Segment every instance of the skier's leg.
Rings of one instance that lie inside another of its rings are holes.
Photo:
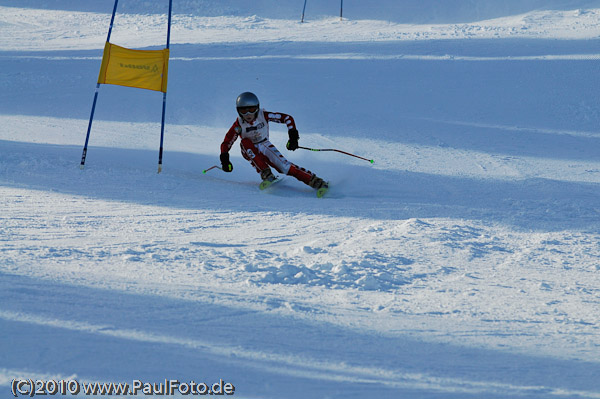
[[[318,189],[328,185],[324,180],[320,178],[315,174],[305,169],[294,164],[291,164],[288,174],[292,176],[313,188]]]
[[[328,184],[313,173],[288,161],[278,150],[274,145],[267,140],[256,145],[259,152],[265,156],[270,166],[274,167],[277,171],[294,177],[300,181],[314,188],[318,189]]]
[[[246,138],[247,139],[242,139],[240,144],[242,156],[252,164],[258,173],[260,173],[269,167],[268,160],[263,154],[261,154],[251,140]]]
[[[294,177],[300,181],[308,185],[311,179],[314,174],[311,172],[294,164],[292,164],[289,169],[288,174]]]
[[[257,148],[259,152],[265,156],[268,161],[269,165],[275,168],[279,173],[288,174],[289,169],[292,164],[288,161],[270,141],[266,140],[262,142],[257,144]]]

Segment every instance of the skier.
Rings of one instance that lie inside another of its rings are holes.
[[[220,148],[221,152],[220,159],[223,171],[230,172],[234,169],[230,161],[229,152],[237,138],[241,136],[241,150],[243,157],[251,163],[260,175],[262,180],[260,188],[264,189],[277,180],[270,167],[275,168],[278,172],[292,176],[313,188],[320,190],[319,195],[328,188],[328,184],[313,173],[288,161],[269,140],[269,122],[285,123],[287,126],[289,139],[285,147],[292,152],[298,148],[299,135],[293,117],[283,113],[269,112],[262,108],[256,95],[250,92],[244,92],[237,97],[236,106],[238,117],[225,136]]]

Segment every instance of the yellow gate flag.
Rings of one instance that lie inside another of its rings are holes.
[[[168,48],[161,50],[136,50],[128,49],[106,42],[98,82],[100,84],[110,84],[159,91],[166,93],[167,89],[169,50]]]

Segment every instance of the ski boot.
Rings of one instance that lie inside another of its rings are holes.
[[[309,182],[309,186],[316,189],[317,191],[317,197],[320,198],[324,196],[327,192],[329,188],[328,182],[327,182],[320,178],[315,175],[313,175],[310,180]]]
[[[259,186],[260,190],[263,190],[267,188],[274,183],[277,179],[277,178],[272,172],[270,168],[267,168],[260,172],[262,181]]]

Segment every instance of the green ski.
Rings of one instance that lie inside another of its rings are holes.
[[[318,198],[321,198],[326,195],[329,189],[329,186],[327,185],[324,186],[318,189],[317,190],[316,194]]]
[[[278,178],[276,178],[272,180],[264,180],[259,184],[259,188],[260,190],[264,190],[268,188],[274,184],[280,181],[280,179]]]

